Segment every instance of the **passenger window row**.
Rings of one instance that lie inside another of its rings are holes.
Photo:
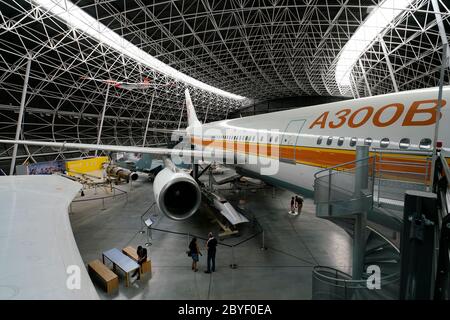
[[[321,145],[325,137],[326,139],[326,145],[332,145],[334,138],[337,138],[337,146],[343,146],[344,144],[345,137],[335,137],[331,136],[327,137],[319,136],[317,139],[317,145]],[[419,144],[419,148],[425,150],[431,149],[431,141],[430,137],[421,139]],[[409,138],[402,138],[399,143],[399,149],[407,149],[410,147],[411,143]],[[384,138],[380,140],[380,148],[387,148],[390,144],[390,138]],[[351,137],[349,142],[349,146],[352,147],[356,146],[358,139],[355,137]],[[371,146],[373,141],[373,139],[369,137],[364,139],[364,145]]]
[[[317,145],[321,145],[324,139],[326,138],[326,145],[331,146],[335,137],[337,139],[336,145],[340,147],[344,145],[345,137],[336,137],[330,136],[326,137],[320,136],[317,139]],[[225,136],[225,135],[220,138],[227,140],[241,141],[252,142],[256,142],[257,138],[256,136]],[[425,150],[431,149],[432,140],[429,138],[420,139],[419,148]],[[409,138],[402,138],[399,142],[399,149],[407,149],[410,147],[411,143]],[[390,138],[382,138],[380,141],[380,147],[385,148],[389,147],[390,143]],[[355,147],[357,143],[358,139],[355,137],[351,137],[349,141],[349,147]],[[270,136],[268,143],[273,143],[271,142],[278,143],[279,136]],[[364,139],[364,145],[370,146],[372,145],[373,139],[369,137]],[[260,142],[263,142],[264,136],[260,136]],[[213,141],[220,136],[212,136]]]
[[[257,141],[257,137],[255,136],[234,136],[224,135],[222,136],[213,136],[212,135],[211,140],[214,140],[221,138],[219,139],[226,140],[242,141],[249,142],[255,142]],[[278,143],[279,138],[278,136],[272,137],[274,136],[270,136],[269,138],[269,142],[270,144],[273,140],[274,143]],[[264,138],[264,136],[261,136],[260,138],[260,142],[263,142]]]

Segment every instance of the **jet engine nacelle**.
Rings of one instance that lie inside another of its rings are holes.
[[[111,164],[106,168],[106,173],[110,176],[125,180],[129,183],[130,179],[134,181],[138,179],[138,174],[127,169]]]
[[[201,203],[201,191],[196,181],[188,174],[181,171],[175,172],[169,168],[166,167],[156,175],[153,185],[155,199],[159,209],[162,212],[170,218],[176,220],[184,220],[192,216],[198,209]]]

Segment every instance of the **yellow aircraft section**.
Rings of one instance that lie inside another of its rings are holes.
[[[86,174],[101,170],[103,169],[102,164],[106,162],[110,162],[109,157],[105,156],[103,157],[99,157],[70,161],[66,161],[66,170],[69,175],[78,174]]]

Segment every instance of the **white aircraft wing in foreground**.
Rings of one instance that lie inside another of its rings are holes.
[[[89,277],[75,241],[68,215],[68,207],[72,200],[81,188],[81,184],[59,176],[37,176],[14,176],[0,177],[0,299],[99,299],[98,295]],[[78,274],[80,282],[68,276]]]

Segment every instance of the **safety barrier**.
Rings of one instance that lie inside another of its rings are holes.
[[[115,200],[117,196],[118,197],[125,195],[127,203],[128,201],[128,192],[115,187],[111,187],[113,194],[104,196],[88,198],[84,199],[77,199],[72,201],[69,208],[69,212],[72,213],[72,205],[73,203],[77,203],[95,201],[101,200],[102,202],[102,210],[106,210],[105,203],[105,199],[111,199]],[[118,194],[115,194],[117,190]]]
[[[224,247],[231,248],[232,264],[231,262],[230,268],[235,269],[239,266],[235,262],[235,258],[234,249],[239,246],[257,237],[257,236],[261,236],[262,245],[260,250],[266,250],[265,243],[265,234],[263,228],[255,217],[255,216],[241,209],[241,213],[251,222],[251,228],[257,230],[254,234],[234,244],[229,244],[219,241],[218,242],[218,246],[222,246]],[[192,237],[202,240],[207,241],[208,239],[204,237],[200,236],[187,232],[181,232],[164,229],[157,228],[152,226],[145,227],[144,217],[154,208],[156,209],[156,203],[154,202],[141,216],[142,228],[147,228],[147,237],[151,237],[152,232],[155,231],[171,234],[186,236],[187,243],[187,247],[188,247]],[[141,229],[141,233],[145,233],[145,231]],[[150,245],[149,240],[146,245]]]

